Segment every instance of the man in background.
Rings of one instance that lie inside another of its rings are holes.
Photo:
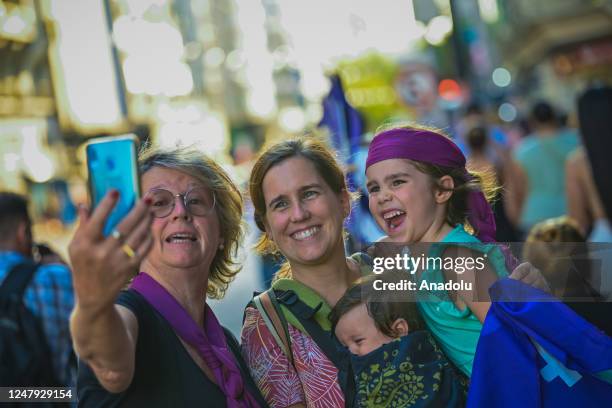
[[[24,293],[23,303],[39,321],[50,353],[52,366],[56,379],[60,385],[73,386],[75,369],[69,327],[69,317],[74,304],[74,297],[70,271],[60,258],[45,246],[33,244],[32,226],[28,211],[26,198],[20,195],[8,192],[0,192],[0,284],[2,284],[10,272],[21,265],[38,263],[34,266],[36,269]]]

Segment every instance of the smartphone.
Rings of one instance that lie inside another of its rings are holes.
[[[99,138],[91,141],[86,147],[86,151],[90,198],[91,196],[92,209],[96,207],[110,189],[116,189],[119,193],[119,199],[115,207],[109,216],[103,232],[107,237],[119,223],[129,212],[140,198],[140,179],[138,170],[137,153],[139,144],[136,135],[129,134],[120,136]]]

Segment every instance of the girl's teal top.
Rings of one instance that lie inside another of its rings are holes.
[[[440,345],[446,356],[466,375],[470,377],[478,339],[483,326],[468,307],[460,311],[444,290],[434,292],[419,290],[418,307],[429,329]],[[504,254],[496,244],[484,244],[474,236],[466,232],[462,225],[457,225],[441,242],[433,243],[428,253],[429,257],[443,257],[445,249],[455,246],[466,247],[483,256],[500,278],[508,275]],[[446,282],[443,271],[436,266],[432,268],[424,270],[419,279],[419,286],[423,280],[429,283],[442,283]]]

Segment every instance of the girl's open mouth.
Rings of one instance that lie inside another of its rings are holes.
[[[392,210],[383,214],[383,218],[390,232],[398,228],[403,222],[406,216],[406,212],[399,210]]]

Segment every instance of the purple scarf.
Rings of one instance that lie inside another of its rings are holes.
[[[390,159],[407,159],[452,168],[464,168],[466,180],[473,178],[465,168],[466,158],[456,144],[446,137],[431,131],[418,129],[402,128],[395,128],[380,133],[373,139],[370,145],[366,162],[366,168],[378,162]],[[478,238],[484,242],[494,242],[496,226],[492,210],[484,195],[481,191],[470,191],[468,199],[468,220],[474,229]]]
[[[166,289],[146,273],[140,272],[133,281],[130,288],[141,294],[173,328],[182,339],[196,349],[208,367],[214,374],[217,384],[225,395],[228,408],[258,408],[259,405],[253,396],[246,389],[240,371],[233,355],[227,346],[225,335],[221,326],[209,306],[205,304],[205,310],[204,329],[198,326],[188,313]]]

